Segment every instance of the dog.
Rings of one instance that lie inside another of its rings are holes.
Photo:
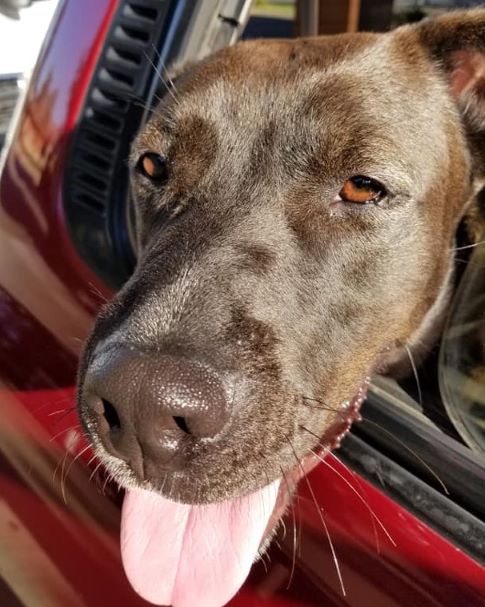
[[[404,373],[409,352],[419,362],[439,336],[451,297],[455,234],[483,185],[485,153],[485,9],[449,13],[383,34],[359,33],[305,39],[244,41],[184,69],[133,143],[130,161],[131,184],[135,206],[139,261],[131,278],[99,315],[80,362],[78,400],[80,418],[98,456],[125,491],[120,542],[125,569],[133,587],[146,599],[158,605],[220,607],[238,591],[257,555],[266,548],[299,480],[317,463],[318,450],[334,447],[356,417],[368,382],[374,373]]]

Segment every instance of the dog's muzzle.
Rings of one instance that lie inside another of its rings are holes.
[[[95,351],[84,381],[83,396],[86,412],[105,450],[111,455],[127,463],[140,482],[149,481],[156,487],[162,473],[181,471],[186,467],[190,454],[200,440],[218,437],[230,417],[230,398],[227,392],[227,377],[224,384],[222,378],[211,368],[193,360],[141,352],[126,346],[111,346],[106,351]]]

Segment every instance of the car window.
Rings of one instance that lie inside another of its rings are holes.
[[[485,230],[483,230],[474,248],[454,299],[453,307],[443,337],[441,348],[439,375],[442,398],[447,411],[462,439],[478,453],[485,456],[485,251]],[[458,248],[457,253],[458,263],[467,249]]]

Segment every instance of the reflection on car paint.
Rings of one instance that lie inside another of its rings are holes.
[[[2,421],[0,428],[0,562],[3,579],[0,590],[12,605],[45,606],[85,605],[91,607],[146,605],[129,586],[120,563],[118,530],[120,493],[109,482],[84,440],[74,409],[74,390],[77,356],[96,310],[109,293],[79,258],[70,243],[62,213],[62,174],[70,136],[104,35],[116,4],[115,0],[66,1],[35,73],[0,182],[0,397]],[[304,484],[268,556],[255,567],[251,577],[231,603],[233,607],[353,606],[358,607],[429,606],[482,607],[485,584],[482,567],[371,485],[347,470],[338,460],[331,459],[332,469],[322,464],[308,477],[317,499],[316,505]],[[329,544],[321,523],[321,513],[325,517],[345,581],[346,597],[341,592]],[[370,507],[397,544],[392,544],[369,513]],[[354,493],[339,475],[356,488]]]

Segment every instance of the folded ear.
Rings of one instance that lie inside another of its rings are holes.
[[[449,85],[449,89],[461,113],[472,157],[476,191],[481,190],[476,203],[467,209],[465,224],[470,242],[476,242],[482,237],[484,222],[482,209],[485,198],[485,22],[485,8],[465,11],[454,11],[437,18],[426,19],[415,26],[420,42],[428,51],[432,59],[436,61],[444,71]]]
[[[466,125],[471,132],[485,130],[485,9],[474,10],[450,12],[440,17],[426,20],[415,26],[420,40],[433,58],[439,62],[446,73],[451,93],[455,98],[464,118]]]

